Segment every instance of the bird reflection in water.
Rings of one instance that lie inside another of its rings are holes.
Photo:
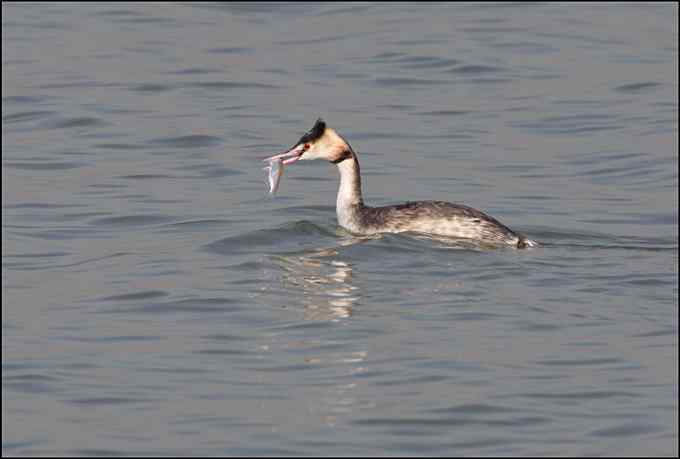
[[[300,254],[276,257],[283,272],[283,283],[285,287],[292,287],[297,292],[303,294],[302,301],[304,309],[304,319],[311,321],[321,321],[326,320],[337,321],[352,316],[355,303],[360,299],[359,288],[352,283],[353,277],[353,270],[350,264],[337,258],[339,253],[336,248],[323,248]],[[353,239],[345,241],[340,245],[356,243],[357,241]]]
[[[301,307],[303,321],[340,323],[354,316],[361,297],[361,290],[356,284],[356,272],[351,263],[341,259],[342,248],[349,245],[360,244],[375,237],[349,237],[343,234],[334,247],[315,249],[271,257],[279,269],[282,290],[287,293],[288,307]],[[319,417],[319,421],[330,427],[335,426],[356,410],[375,407],[374,401],[363,396],[360,381],[353,378],[367,370],[368,350],[357,348],[346,327],[338,327],[334,333],[318,335],[304,328],[301,336],[295,332],[278,334],[276,347],[270,348],[279,350],[294,348],[296,357],[304,359],[304,364],[312,368],[317,367],[333,374],[324,385],[319,379],[314,388],[308,388],[306,409],[312,414]],[[325,345],[331,342],[333,346]]]

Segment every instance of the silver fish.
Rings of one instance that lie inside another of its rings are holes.
[[[269,161],[269,165],[262,169],[268,172],[269,192],[270,194],[274,194],[277,190],[282,176],[283,175],[284,165],[281,159],[277,159]]]

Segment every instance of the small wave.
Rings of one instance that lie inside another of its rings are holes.
[[[207,89],[225,90],[246,89],[278,89],[282,86],[263,83],[230,81],[213,81],[211,82],[199,82],[190,84],[189,86]]]
[[[45,110],[33,110],[31,111],[27,111],[19,112],[3,116],[3,123],[9,124],[12,123],[18,123],[37,120],[45,118],[51,116],[57,112]]]
[[[394,77],[387,77],[385,78],[378,78],[374,81],[378,86],[385,87],[417,86],[421,86],[444,85],[451,83],[445,80],[437,80],[418,78]]]
[[[428,69],[433,69],[451,67],[459,64],[459,61],[455,59],[443,58],[432,56],[409,56],[397,60],[396,63],[398,63],[400,67],[405,68]]]
[[[245,309],[241,304],[243,303],[230,298],[195,298],[189,299],[154,302],[150,302],[146,300],[140,300],[135,305],[118,309],[107,309],[102,311],[102,313],[123,313],[158,314],[193,313],[219,313],[238,312]]]
[[[187,136],[159,138],[148,142],[152,144],[176,148],[191,148],[206,147],[218,145],[221,143],[221,139],[217,137],[208,135],[185,135]]]
[[[334,239],[338,237],[335,230],[304,220],[287,224],[277,228],[265,229],[253,231],[243,234],[225,238],[215,241],[204,246],[205,249],[211,252],[221,254],[250,253],[284,253],[305,248],[315,248],[323,240]]]
[[[581,230],[572,232],[566,231],[558,231],[544,228],[536,229],[526,228],[526,233],[531,235],[531,239],[536,240],[542,246],[548,248],[552,247],[557,248],[568,248],[589,250],[598,249],[613,249],[651,251],[678,251],[678,241],[670,238],[646,238],[630,236],[623,236],[591,232],[586,232]]]
[[[476,75],[493,73],[497,73],[502,71],[503,69],[499,67],[483,65],[464,65],[466,66],[457,67],[449,70],[450,73],[466,75]]]
[[[180,75],[200,75],[204,74],[215,73],[219,71],[209,68],[190,67],[188,68],[168,72],[169,74]]]
[[[132,92],[147,93],[158,93],[167,91],[173,89],[172,85],[165,84],[147,83],[142,84],[134,85],[129,88]]]
[[[159,225],[155,227],[153,231],[158,234],[183,234],[203,232],[214,233],[229,227],[231,223],[231,220],[221,219],[204,219],[196,219],[172,222]]]
[[[634,94],[649,91],[658,88],[662,84],[655,82],[641,82],[635,83],[622,85],[614,88],[615,91]]]
[[[216,54],[243,54],[255,52],[255,48],[245,47],[222,47],[220,48],[211,48],[206,50],[206,52]]]
[[[167,296],[169,292],[158,290],[147,290],[143,291],[123,294],[111,296],[99,299],[99,301],[111,301],[115,302],[120,301],[136,301],[145,300]]]
[[[69,118],[57,120],[53,122],[46,123],[43,128],[52,129],[64,129],[79,128],[101,126],[108,124],[101,119],[92,117],[76,117],[74,118]]]
[[[163,215],[129,215],[127,216],[109,217],[96,219],[91,222],[91,225],[107,227],[133,227],[153,225],[161,223],[165,223],[174,219],[174,217]]]
[[[59,162],[52,161],[48,162],[4,162],[3,167],[13,168],[13,169],[37,171],[64,170],[74,169],[82,167],[88,164],[81,162],[77,162],[61,161]]]

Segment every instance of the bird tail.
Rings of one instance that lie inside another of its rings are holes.
[[[531,240],[527,238],[523,235],[520,235],[517,244],[517,248],[521,249],[525,248],[529,248],[536,247],[539,245],[536,241]]]

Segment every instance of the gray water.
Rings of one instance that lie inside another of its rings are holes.
[[[2,4],[2,455],[678,455],[678,5],[376,4],[26,5]],[[268,196],[261,160],[290,146],[321,116],[348,140],[361,158],[366,203],[383,205],[418,199],[443,199],[477,207],[543,244],[533,250],[487,249],[406,234],[359,239],[337,227],[334,207],[338,173],[327,163],[305,161],[287,169],[277,196]]]

